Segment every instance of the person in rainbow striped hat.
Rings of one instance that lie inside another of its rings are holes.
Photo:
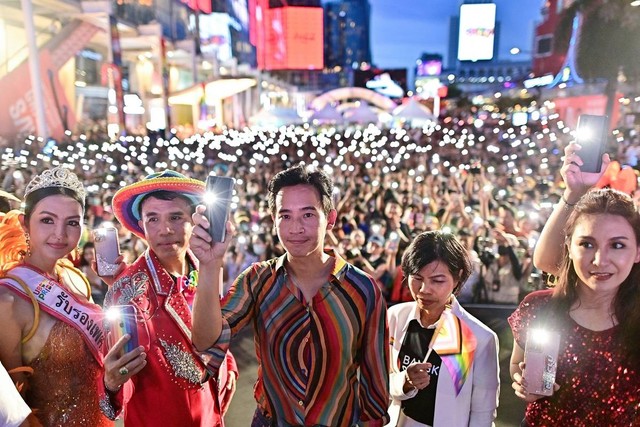
[[[131,305],[135,308],[137,324],[138,348],[118,357],[127,340],[126,335],[116,342],[106,358],[104,384],[108,394],[101,404],[104,414],[113,419],[124,410],[126,427],[145,426],[202,427],[223,426],[222,418],[235,391],[237,368],[231,353],[227,353],[225,361],[216,375],[208,375],[205,361],[193,348],[191,341],[192,305],[198,282],[198,262],[189,249],[189,240],[193,229],[192,216],[205,191],[204,183],[171,170],[150,174],[140,181],[122,188],[113,197],[112,204],[115,217],[127,229],[148,242],[148,249],[115,280],[105,296],[105,308],[117,305]],[[163,399],[170,399],[170,403],[158,404]]]
[[[403,254],[402,271],[414,301],[393,305],[388,312],[391,363],[390,390],[392,401],[389,411],[391,422],[386,425],[408,427],[446,425],[450,427],[491,426],[496,415],[499,392],[498,338],[495,333],[461,307],[456,297],[472,270],[467,251],[452,234],[438,230],[425,232],[417,236]]]

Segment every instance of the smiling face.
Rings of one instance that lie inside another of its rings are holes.
[[[188,202],[182,198],[177,197],[172,200],[163,200],[150,196],[143,203],[141,207],[141,219],[138,223],[144,231],[145,237],[150,247],[155,253],[163,264],[167,265],[184,258],[187,251],[193,227],[191,220],[191,208]]]
[[[318,192],[313,186],[304,184],[284,187],[278,192],[275,198],[275,209],[276,213],[275,224],[278,236],[290,257],[322,256],[326,231],[331,228],[336,220],[337,214],[335,210],[331,210],[328,216],[324,214],[320,196]]]
[[[617,292],[620,285],[628,276],[634,264],[640,261],[640,249],[636,240],[634,231],[628,221],[623,216],[607,214],[583,215],[578,219],[568,247],[570,257],[580,282],[590,289],[597,292]]]
[[[55,265],[56,261],[67,256],[73,250],[77,247],[82,231],[82,218],[83,212],[81,204],[73,198],[63,195],[52,195],[44,198],[35,205],[28,220],[28,224],[22,224],[29,234],[31,255],[26,261],[48,272]]]
[[[449,270],[446,263],[440,260],[435,260],[422,267],[418,273],[408,276],[408,284],[412,295],[420,310],[425,310],[438,316],[443,311],[445,306],[449,301],[458,281]]]

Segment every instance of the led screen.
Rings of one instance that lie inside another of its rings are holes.
[[[266,10],[265,29],[265,69],[276,70],[298,70],[323,69],[323,8],[309,7],[284,7]]]
[[[463,4],[460,8],[460,20],[458,54],[458,60],[463,61],[468,61],[489,60],[493,58],[494,44],[496,9],[496,4]]]
[[[231,47],[231,40],[229,15],[225,13],[213,13],[206,15],[204,14],[199,17],[200,21],[199,30],[200,28],[201,50],[204,55],[215,55],[218,60],[223,61],[229,60],[232,56]]]

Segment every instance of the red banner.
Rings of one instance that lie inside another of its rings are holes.
[[[588,114],[601,115],[605,114],[607,99],[605,95],[599,94],[594,95],[588,95],[558,98],[554,99],[555,106],[555,110],[566,125],[572,128],[576,127],[579,115],[584,114]],[[611,121],[611,129],[615,128],[618,122],[620,113],[619,103],[615,101]],[[616,99],[622,96],[622,94],[617,94]]]

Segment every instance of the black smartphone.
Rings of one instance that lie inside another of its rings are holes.
[[[113,347],[120,338],[126,334],[130,334],[130,339],[126,342],[120,356],[121,357],[139,346],[135,307],[131,305],[117,305],[108,308],[106,312],[106,317],[108,322],[109,340],[108,338],[109,347]]]
[[[210,224],[209,232],[214,242],[224,242],[226,233],[226,222],[229,214],[235,182],[234,178],[222,176],[215,176],[211,175],[207,177],[204,201],[206,208],[205,214]]]
[[[114,276],[119,266],[115,261],[120,255],[117,229],[114,227],[99,227],[93,231],[94,244],[96,257],[97,271],[98,276],[102,277],[109,276]]]
[[[576,132],[576,141],[582,147],[577,153],[583,162],[583,165],[579,168],[584,172],[600,172],[602,165],[602,158],[607,142],[607,134],[609,121],[607,115],[590,115],[584,114],[579,116]]]

